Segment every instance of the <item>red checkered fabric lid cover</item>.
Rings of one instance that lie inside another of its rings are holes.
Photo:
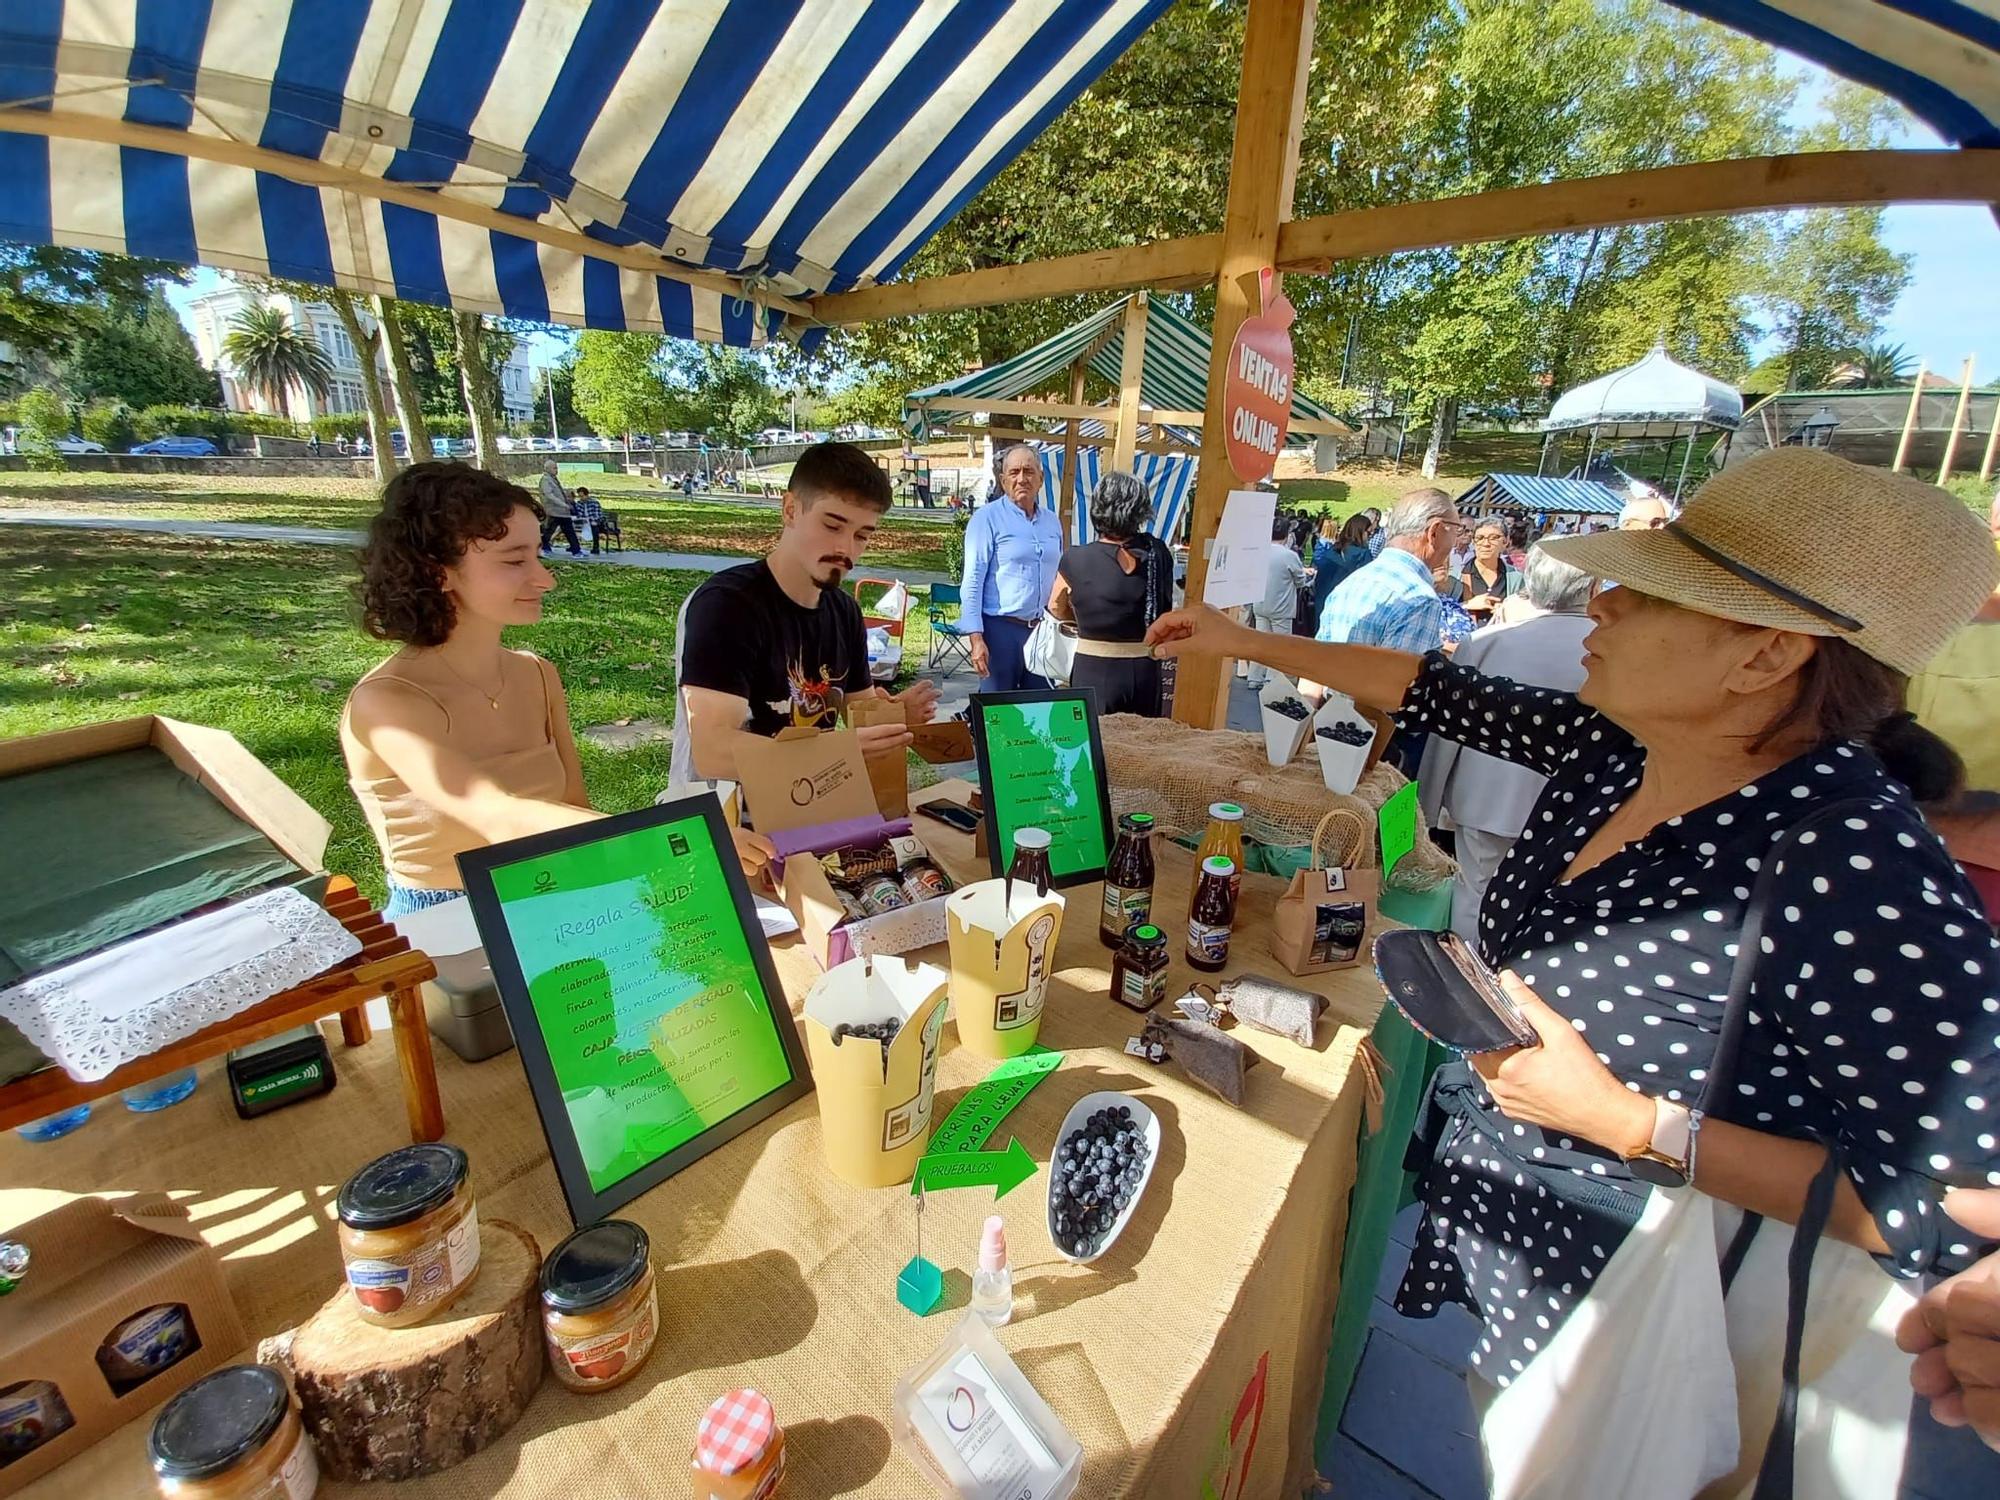
[[[735,1389],[716,1399],[702,1419],[698,1431],[696,1457],[701,1467],[717,1475],[730,1476],[758,1461],[771,1443],[776,1425],[771,1402],[754,1389]]]

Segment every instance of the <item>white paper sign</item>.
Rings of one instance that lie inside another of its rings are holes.
[[[1203,587],[1203,602],[1218,608],[1241,606],[1263,598],[1266,587],[1267,563],[1277,496],[1269,491],[1239,490],[1230,492],[1209,554],[1208,569]]]

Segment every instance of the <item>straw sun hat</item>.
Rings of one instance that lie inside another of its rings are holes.
[[[1782,447],[1727,469],[1697,490],[1678,519],[1665,527],[1546,539],[1541,546],[1558,559],[1591,574],[1705,614],[1761,626],[1851,641],[1860,651],[1912,676],[1970,619],[2000,581],[2000,563],[1986,525],[1962,502],[1932,485],[1812,450]]]

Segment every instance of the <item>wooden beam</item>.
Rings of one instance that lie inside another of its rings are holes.
[[[1062,474],[1063,494],[1057,497],[1058,518],[1064,520],[1063,536],[1071,535],[1065,513],[1070,507],[1064,503],[1077,492],[1076,473],[1076,458],[1079,433],[1079,418],[1069,418],[1064,423],[1065,439]],[[1071,405],[1082,405],[1088,360],[1088,353],[1073,362],[1069,369],[1068,397]]]
[[[1285,270],[1327,270],[1334,262],[1444,246],[1515,239],[1603,227],[1749,212],[1889,202],[2000,202],[2000,150],[1883,150],[1818,152],[1671,166],[1408,204],[1361,209],[1289,222],[1281,232],[1278,265]]]
[[[1045,432],[1033,432],[996,426],[982,427],[952,425],[941,430],[946,436],[991,437],[997,442],[1049,441],[1051,435]],[[1167,439],[1153,438],[1136,444],[1137,452],[1177,454],[1200,457],[1199,448]],[[1109,437],[1089,437],[1080,435],[1076,440],[1077,447],[1101,450],[1114,448],[1116,439]]]
[[[329,188],[522,238],[808,318],[815,316],[806,302],[768,292],[751,293],[730,276],[687,266],[656,251],[610,244],[572,231],[449,196],[446,192],[409,187],[321,161],[261,148],[223,137],[54,110],[0,109],[0,131],[143,148],[169,155],[217,162],[267,173],[309,186]],[[363,290],[383,291],[372,284]]]
[[[1148,309],[1147,293],[1139,290],[1130,297],[1124,317],[1120,385],[1112,468],[1123,471],[1130,471],[1138,434]]]
[[[2000,203],[2000,149],[1816,152],[1686,164],[1416,203],[1372,207],[1285,223],[1273,261],[1280,271],[1326,271],[1334,262],[1409,250],[1713,215],[1891,202]],[[1213,280],[1223,236],[1208,234],[820,296],[810,304],[821,321],[839,324],[1145,286],[1168,291]]]
[[[1207,419],[1204,411],[1163,410],[1141,407],[1141,422],[1193,426],[1199,425]],[[1324,422],[1310,419],[1293,419],[1289,424],[1288,431],[1313,435],[1352,436],[1356,431],[1351,425],[1337,420]]]
[[[1081,403],[1031,399],[995,399],[982,396],[958,396],[954,397],[932,397],[909,402],[910,406],[927,411],[980,412],[996,415],[1024,416],[1058,420],[1069,418],[1104,419],[1114,415],[1109,408]]]
[[[2000,387],[1996,387],[1994,407],[1989,416],[1989,434],[1978,475],[1978,481],[1983,485],[1992,478],[1996,465],[1996,460],[2000,460]]]
[[[824,295],[813,300],[814,315],[828,324],[848,325],[916,314],[973,308],[1080,293],[1147,288],[1170,291],[1204,285],[1213,280],[1223,237],[1213,233],[1046,259],[1019,266],[1004,266]]]
[[[1970,355],[1964,360],[1961,390],[1955,407],[1953,420],[1946,443],[1938,477],[1935,483],[1942,488],[1950,477],[1961,432],[1969,403],[1973,382],[1975,359]]]
[[[1892,472],[1899,472],[1903,470],[1916,426],[1927,370],[1927,362],[1921,360],[1913,384],[1911,398],[1906,411],[1906,417],[1892,463]]]
[[[1234,482],[1227,460],[1225,418],[1221,396],[1234,337],[1260,300],[1259,272],[1277,257],[1280,226],[1290,216],[1317,0],[1250,0],[1246,29],[1206,387],[1209,398],[1204,417],[1202,447],[1206,458],[1197,471],[1186,589],[1189,604],[1202,600],[1209,544],[1216,534],[1226,497]],[[1214,728],[1226,722],[1232,665],[1217,656],[1189,656],[1178,661],[1174,718],[1197,727]]]

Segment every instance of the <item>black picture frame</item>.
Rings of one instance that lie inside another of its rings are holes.
[[[640,810],[462,853],[457,860],[469,904],[510,1026],[572,1220],[578,1226],[601,1220],[696,1161],[812,1093],[813,1085],[808,1060],[734,847],[729,826],[715,794],[703,791]],[[600,1190],[592,1185],[493,878],[494,870],[657,826],[684,823],[693,815],[705,820],[763,991],[763,998],[791,1073],[790,1080],[649,1163]]]
[[[1051,850],[1052,884],[1063,889],[1102,880],[1113,842],[1107,774],[1095,690],[1088,687],[1065,688],[971,695],[970,723],[986,824],[989,862],[992,875],[1002,876],[1011,857],[1013,828],[1004,824],[1001,801],[995,797],[994,769],[988,747],[985,711],[988,706],[1007,705],[1080,703],[1084,708],[1104,857],[1094,865],[1057,873],[1055,851]]]

